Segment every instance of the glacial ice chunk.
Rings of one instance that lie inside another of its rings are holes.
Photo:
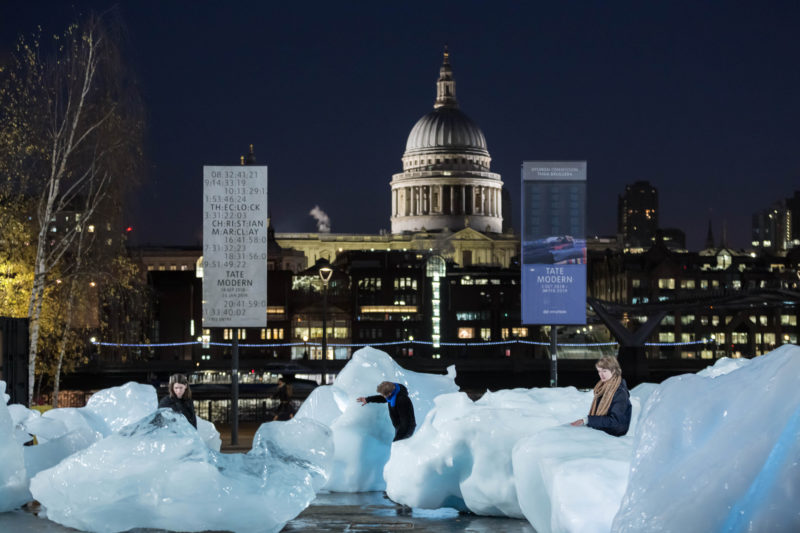
[[[31,481],[31,493],[45,506],[47,518],[67,526],[94,532],[115,532],[138,528],[159,528],[180,531],[228,530],[238,532],[276,532],[308,505],[315,496],[317,488],[326,482],[333,455],[331,433],[327,427],[308,419],[266,423],[258,431],[251,451],[246,454],[220,454],[208,448],[195,430],[183,416],[168,409],[160,409],[64,460],[56,466],[37,474]]]
[[[23,453],[23,446],[15,436],[13,419],[6,404],[9,398],[5,393],[6,385],[5,381],[0,381],[0,512],[9,511],[19,507],[30,500],[27,485],[27,478]]]
[[[667,379],[651,397],[643,413],[635,439],[629,482],[612,530],[618,532],[675,531],[800,531],[800,507],[797,503],[800,486],[798,467],[800,460],[800,388],[796,385],[800,372],[800,347],[785,345],[770,353],[750,360],[734,371],[712,377],[688,374]]]
[[[629,436],[615,437],[588,427],[569,427],[561,426],[547,429],[517,442],[513,450],[513,469],[519,503],[525,516],[538,533],[562,532],[585,533],[608,532],[626,488],[633,439]]]
[[[127,425],[139,420],[157,409],[158,403],[156,392],[154,386],[133,382],[129,382],[124,385],[101,390],[91,396],[87,402],[84,409],[97,415],[104,420],[112,432],[117,431]]]
[[[477,514],[522,518],[512,464],[512,450],[519,440],[551,427],[566,424],[586,414],[592,394],[571,387],[560,389],[520,389],[486,392],[481,399],[473,403],[463,392],[436,397],[434,407],[414,436],[393,446],[391,457],[384,470],[388,494],[393,500],[413,507],[434,508],[446,506],[469,510]]]
[[[332,491],[351,492],[383,490],[386,486],[383,476],[383,468],[389,458],[394,432],[385,404],[368,404],[362,407],[356,402],[356,398],[375,394],[376,386],[383,381],[397,382],[406,386],[413,405],[418,428],[433,405],[434,399],[438,395],[457,391],[454,367],[449,367],[447,375],[424,374],[403,369],[387,353],[368,347],[355,352],[332,385],[317,387],[300,408],[294,419],[312,419],[331,427],[335,448],[335,457],[332,474],[325,488]]]

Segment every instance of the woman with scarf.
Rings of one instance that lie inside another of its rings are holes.
[[[631,419],[632,407],[629,397],[630,395],[625,381],[621,376],[621,368],[616,358],[612,356],[607,356],[602,358],[595,364],[600,380],[594,387],[594,395],[589,415],[583,419],[579,419],[571,423],[572,427],[585,425],[592,428],[601,430],[613,436],[622,436],[627,433]]]
[[[408,395],[408,392],[405,386],[401,384],[384,381],[377,386],[378,395],[357,398],[357,401],[363,406],[369,403],[387,403],[389,411],[390,418],[395,429],[395,436],[392,442],[397,441],[410,437],[413,433],[416,426],[413,405]]]

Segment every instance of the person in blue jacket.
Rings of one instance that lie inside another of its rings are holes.
[[[405,439],[412,436],[416,426],[413,405],[408,394],[407,388],[402,384],[383,381],[377,387],[378,395],[357,398],[357,401],[363,406],[369,403],[387,403],[389,411],[390,418],[395,429],[395,435],[393,442]]]
[[[613,436],[624,436],[627,432],[631,421],[632,407],[630,400],[630,395],[625,381],[621,376],[621,368],[616,358],[612,356],[607,356],[602,358],[595,364],[600,380],[594,387],[594,395],[590,411],[587,417],[572,422],[571,426],[585,426],[604,431]]]

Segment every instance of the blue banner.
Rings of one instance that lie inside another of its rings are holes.
[[[586,189],[586,162],[524,162],[522,172],[522,211],[523,215],[521,252],[522,260],[522,322],[528,324],[563,325],[586,323],[586,263],[587,259],[585,233]]]

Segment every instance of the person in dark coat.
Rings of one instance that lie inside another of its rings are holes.
[[[293,418],[295,411],[292,401],[292,385],[287,383],[285,379],[282,377],[278,379],[278,389],[273,393],[272,398],[278,400],[279,402],[273,421],[279,420],[281,421],[285,421]]]
[[[192,426],[197,428],[197,422],[192,399],[191,398],[191,392],[188,381],[185,375],[181,374],[172,374],[169,379],[169,394],[160,400],[158,408],[169,408],[178,413],[183,414]]]
[[[616,358],[612,356],[602,357],[597,363],[596,367],[600,380],[594,388],[594,396],[589,415],[585,418],[574,421],[570,425],[577,426],[585,425],[592,428],[604,431],[613,436],[624,436],[627,432],[631,421],[632,409],[629,392],[625,381],[621,376],[621,368]]]
[[[402,384],[383,381],[377,387],[378,395],[357,398],[357,401],[363,406],[369,403],[387,403],[389,412],[390,418],[395,429],[395,435],[393,442],[405,439],[413,435],[416,426],[413,405],[409,397],[407,388]]]

